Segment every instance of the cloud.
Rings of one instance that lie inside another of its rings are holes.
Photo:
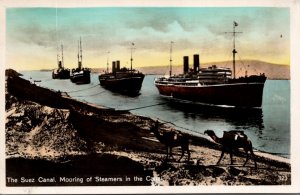
[[[213,56],[232,52],[232,35],[227,33],[232,31],[233,20],[239,23],[236,30],[244,32],[237,37],[238,51],[248,53],[254,56],[256,50],[262,54],[278,56],[278,51],[283,55],[289,55],[289,36],[289,15],[287,10],[266,8],[168,8],[61,8],[57,10],[57,19],[55,9],[32,8],[30,9],[24,8],[19,10],[8,11],[7,24],[7,40],[8,52],[24,53],[28,50],[32,53],[56,54],[57,45],[64,44],[65,55],[76,58],[79,37],[82,38],[84,56],[91,56],[97,59],[107,57],[107,51],[116,56],[130,54],[130,43],[135,42],[136,53],[168,55],[170,47],[170,41],[174,41],[174,52],[182,51],[182,53],[193,52],[206,56]],[[284,39],[278,40],[280,34],[284,34]],[[279,50],[281,44],[285,49]],[[276,25],[276,30],[272,27]]]
[[[9,40],[12,40],[16,42],[19,42],[27,44],[32,44],[37,45],[43,47],[47,47],[51,46],[53,42],[56,42],[55,33],[55,29],[46,27],[47,28],[45,28],[38,24],[34,24],[32,23],[25,26],[19,26],[13,29],[9,29]],[[15,31],[12,33],[10,32]]]
[[[178,19],[178,15],[174,9],[173,10],[169,8],[137,8],[128,13],[132,15],[128,19],[128,27],[134,29],[140,29],[148,27],[153,29],[157,31],[166,32],[169,24],[173,22]]]

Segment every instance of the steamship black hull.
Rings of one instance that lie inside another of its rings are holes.
[[[111,91],[129,95],[135,95],[139,94],[140,90],[141,89],[144,77],[144,74],[138,73],[140,74],[129,74],[129,75],[118,78],[118,77],[111,76],[111,74],[107,74],[99,75],[99,77],[100,85],[107,89]]]
[[[168,96],[178,99],[185,100],[207,104],[216,105],[222,105],[238,107],[261,107],[262,103],[263,93],[264,84],[266,79],[265,77],[260,79],[260,82],[235,82],[223,84],[207,85],[200,86],[196,85],[178,85],[170,83],[162,83],[156,82],[155,84],[161,95]]]
[[[81,84],[89,84],[90,82],[90,72],[89,70],[86,70],[77,72],[76,71],[71,73],[70,78],[70,79],[72,83]]]
[[[53,70],[52,74],[52,78],[55,79],[69,79],[70,77],[70,71],[67,69],[56,69],[54,70]]]

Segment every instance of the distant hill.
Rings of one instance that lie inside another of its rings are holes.
[[[240,61],[236,61],[236,76],[244,76],[247,69],[247,75],[265,73],[268,79],[290,79],[290,66],[277,64],[273,64],[261,61],[249,60],[244,60],[243,63]],[[138,68],[140,71],[146,74],[159,74],[161,75],[168,74],[169,70],[169,66],[154,66],[150,67],[144,67]],[[220,67],[232,68],[232,62],[230,61],[226,61],[224,62],[206,63],[199,65],[202,67],[206,67],[210,66],[214,64]],[[181,66],[173,66],[172,70],[173,74],[178,74],[183,72],[183,67]],[[190,68],[194,68],[192,66],[190,63]]]
[[[245,72],[247,71],[247,75],[265,73],[268,79],[275,80],[277,79],[280,80],[290,79],[290,66],[286,65],[274,64],[266,62],[254,60],[245,60],[241,61],[236,61],[236,75],[237,77],[241,76],[245,76]],[[137,68],[137,69],[145,74],[165,75],[169,73],[169,68],[168,64],[163,66],[151,66],[141,67]],[[207,67],[210,66],[214,64],[220,67],[232,68],[232,61],[222,61],[224,62],[204,63],[199,66],[203,67]],[[179,74],[183,72],[183,66],[181,65],[177,65],[172,67],[172,73],[175,74]],[[105,70],[103,69],[93,69],[92,72],[102,72]],[[192,64],[190,64],[190,68],[194,68]]]

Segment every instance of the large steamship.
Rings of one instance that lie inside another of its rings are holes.
[[[233,45],[233,71],[229,68],[224,68],[213,65],[207,68],[200,68],[199,54],[194,55],[194,65],[193,70],[189,71],[189,59],[187,55],[183,57],[184,66],[183,67],[183,74],[179,75],[172,75],[172,43],[171,41],[170,58],[170,72],[169,76],[161,77],[155,79],[155,84],[161,95],[168,96],[173,98],[214,105],[242,107],[261,107],[262,103],[263,92],[264,84],[266,80],[265,74],[247,76],[236,78],[235,73],[235,55],[237,51],[235,48],[235,36],[238,32],[234,29],[239,25],[235,22],[233,24],[233,31],[232,33],[234,38]]]
[[[113,61],[112,64],[112,72],[108,72],[108,59],[107,62],[107,70],[105,74],[100,74],[99,77],[100,85],[109,90],[127,95],[134,96],[138,95],[141,88],[144,77],[144,74],[132,68],[132,61],[133,63],[132,52],[134,44],[135,43],[132,43],[131,52],[131,65],[130,69],[126,68],[127,67],[120,68],[120,61]]]

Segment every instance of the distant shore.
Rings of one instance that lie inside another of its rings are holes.
[[[236,61],[237,64],[236,67],[239,71],[237,72],[237,76],[245,76],[246,71],[248,75],[261,73],[265,73],[265,76],[266,74],[268,80],[290,80],[290,67],[289,65],[279,64],[274,64],[266,62],[255,60],[244,60],[241,64],[240,61]],[[136,69],[142,72],[147,75],[163,75],[169,72],[169,65],[159,65],[157,66],[150,66],[136,67]],[[225,61],[223,62],[214,62],[206,63],[199,65],[202,67],[207,67],[213,65],[211,64],[215,64],[220,67],[232,68],[232,62],[230,61]],[[181,74],[183,70],[182,65],[174,65],[173,68],[173,73],[176,74]],[[92,68],[91,72],[96,73],[100,73],[106,71],[106,67],[104,68]],[[41,69],[38,71],[51,71],[54,69]]]
[[[149,129],[156,123],[154,119],[134,115],[126,111],[119,111],[82,102],[71,98],[62,93],[39,87],[19,77],[17,73],[11,70],[6,72],[7,87],[6,92],[6,172],[7,179],[6,186],[25,186],[112,185],[236,185],[291,185],[291,167],[288,159],[266,153],[256,152],[259,169],[255,169],[251,159],[245,167],[241,166],[245,159],[242,152],[234,156],[235,162],[233,166],[229,165],[229,155],[226,155],[220,166],[215,166],[220,154],[220,146],[206,138],[190,135],[191,160],[187,163],[186,159],[181,162],[177,162],[173,159],[165,162],[165,146],[159,142]],[[177,130],[170,126],[161,123],[161,131]],[[179,159],[180,149],[174,149],[175,159]],[[26,181],[21,177],[33,179]]]

